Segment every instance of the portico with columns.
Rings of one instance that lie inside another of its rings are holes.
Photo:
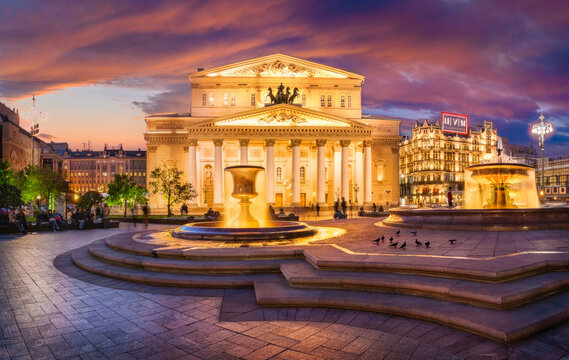
[[[215,69],[199,76],[192,74],[192,110],[199,114],[213,102],[211,113],[219,116],[199,117],[182,114],[153,115],[146,117],[147,129],[145,136],[148,147],[148,172],[159,166],[175,166],[183,170],[199,195],[190,202],[190,206],[222,208],[224,196],[224,167],[236,165],[257,165],[265,168],[267,202],[277,207],[309,206],[318,203],[321,207],[330,206],[342,197],[356,206],[369,206],[373,203],[386,205],[398,203],[398,164],[399,120],[379,117],[361,116],[361,76],[279,54],[255,60],[261,65],[248,64],[258,69],[268,69],[266,76],[244,79],[243,65],[233,66],[242,82],[234,85],[236,80],[231,75],[231,66],[216,68],[227,75],[219,77]],[[299,88],[300,96],[291,103],[257,103],[258,95],[263,95],[264,81],[274,86],[285,81]],[[245,97],[251,101],[249,109],[215,106],[216,91],[210,91],[211,78],[220,83],[215,85],[215,89],[226,86],[229,95],[221,99],[233,102],[244,97],[232,94],[247,92]],[[157,196],[153,196],[149,205],[160,213],[164,202]],[[291,79],[290,74],[284,75],[283,64],[287,70],[312,75]],[[326,95],[335,88],[338,96]],[[246,87],[245,81],[252,83],[253,91]],[[198,104],[194,104],[195,91],[204,95],[195,97]],[[335,112],[330,104],[334,104],[338,108]]]

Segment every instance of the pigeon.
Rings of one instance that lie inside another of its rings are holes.
[[[417,236],[417,232],[419,231],[416,230],[414,231],[409,232],[414,236]]]
[[[385,239],[385,238],[382,234],[381,239],[382,243]]]
[[[454,245],[454,242],[458,241],[455,239],[449,239],[451,240],[447,240],[449,241],[451,245]]]
[[[423,244],[416,239],[415,240],[415,244],[418,246],[422,246]]]
[[[381,239],[381,237],[376,238],[378,239],[372,240],[376,243],[379,243]]]
[[[396,233],[397,236],[401,235],[400,234],[400,229],[398,229]]]
[[[404,242],[400,247],[400,249],[405,249],[406,247],[406,242]]]
[[[390,244],[389,247],[396,247],[398,244],[398,242],[397,242]]]
[[[426,241],[425,244],[425,245],[428,249],[430,245],[430,241]]]
[[[391,238],[389,239],[390,243],[393,241],[393,237],[389,237]]]

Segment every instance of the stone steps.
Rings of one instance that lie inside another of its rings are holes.
[[[226,261],[235,260],[248,260],[303,259],[303,247],[299,246],[284,246],[280,247],[276,246],[243,248],[191,248],[190,246],[168,247],[161,248],[157,245],[144,243],[135,241],[127,234],[120,234],[106,239],[106,243],[108,247],[114,250],[135,255],[173,259],[208,260],[222,260]]]
[[[281,271],[291,287],[298,288],[376,291],[397,294],[405,294],[439,299],[495,309],[510,309],[551,295],[569,288],[569,273],[563,272],[543,273],[499,284],[449,278],[379,272],[351,271],[332,271],[320,270],[306,262],[282,263]]]
[[[497,283],[508,281],[550,271],[569,271],[569,255],[555,251],[549,252],[526,252],[488,258],[467,258],[431,255],[421,255],[411,254],[407,255],[402,252],[395,254],[361,254],[343,251],[334,246],[309,248],[304,251],[304,256],[306,260],[320,270],[343,271],[374,272],[386,272],[402,274],[414,274]]]
[[[88,246],[89,253],[95,258],[110,264],[120,266],[142,269],[150,271],[186,274],[198,274],[202,273],[211,274],[238,274],[261,273],[276,273],[280,272],[280,265],[303,261],[294,259],[264,260],[200,260],[161,258],[151,257],[116,251],[108,247],[105,241],[96,241]]]
[[[531,303],[507,310],[498,310],[442,300],[409,295],[350,290],[306,289],[291,288],[284,278],[275,280],[260,280],[255,282],[255,290],[257,302],[264,306],[319,307],[328,307],[379,312],[427,320],[470,332],[503,343],[508,343],[516,341],[569,319],[569,292],[562,292]]]
[[[210,275],[200,274],[183,274],[151,271],[138,268],[134,268],[116,265],[101,261],[90,254],[88,246],[74,250],[71,254],[71,259],[75,265],[87,271],[104,276],[120,280],[150,285],[185,287],[220,288],[233,288],[252,287],[255,281],[260,280],[275,280],[283,277],[277,274],[262,274],[258,273],[252,274],[233,275],[219,274]]]

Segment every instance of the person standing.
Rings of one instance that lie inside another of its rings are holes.
[[[449,190],[447,194],[448,206],[451,207],[453,206],[453,198],[452,189],[453,188],[449,187]]]
[[[319,217],[320,210],[320,206],[318,202],[316,205],[316,216]]]
[[[344,197],[342,197],[341,205],[342,211],[344,215],[348,215],[346,213],[347,208],[347,204]]]

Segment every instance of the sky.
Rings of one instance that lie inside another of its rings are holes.
[[[415,120],[436,120],[442,111],[469,115],[471,124],[481,124],[483,120],[493,120],[500,135],[508,137],[511,143],[527,145],[533,140],[529,129],[542,113],[555,127],[555,134],[546,141],[546,155],[569,154],[569,2],[556,0],[528,0],[314,1],[230,1],[82,0],[19,1],[0,0],[0,100],[18,108],[24,113],[30,112],[32,94],[36,94],[36,105],[46,113],[40,124],[40,135],[47,140],[68,142],[73,149],[90,142],[93,149],[121,144],[129,148],[144,148],[145,114],[165,112],[188,112],[190,88],[187,75],[200,67],[208,68],[275,53],[283,53],[365,75],[362,98],[365,113],[403,118],[402,135],[406,135]]]

